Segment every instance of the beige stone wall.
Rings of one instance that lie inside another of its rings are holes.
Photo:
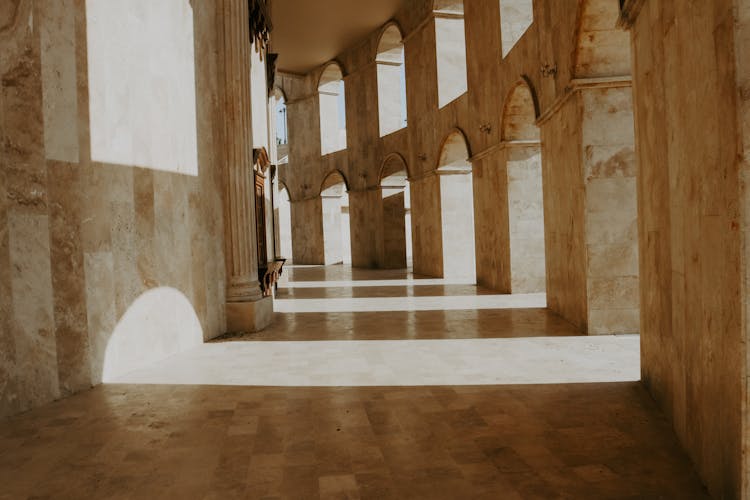
[[[747,371],[746,276],[746,248],[747,208],[744,185],[745,169],[738,143],[748,144],[735,117],[746,123],[744,105],[738,112],[739,97],[747,94],[746,38],[747,2],[720,0],[714,2],[678,3],[645,2],[631,31],[634,57],[634,87],[637,139],[641,290],[642,373],[644,381],[673,422],[678,435],[715,498],[745,498],[748,493],[747,446]],[[733,4],[743,4],[744,16],[736,20]],[[739,62],[739,74],[735,74],[735,61]]]
[[[216,20],[213,4],[172,1],[161,14],[175,8],[193,17],[187,32],[173,31],[195,47],[194,100],[175,104],[194,109],[197,122],[196,174],[181,173],[169,155],[145,155],[135,150],[136,157],[161,162],[153,168],[134,167],[132,154],[123,165],[92,160],[92,132],[90,128],[90,97],[103,89],[89,87],[86,4],[80,0],[53,2],[21,0],[1,3],[0,18],[10,20],[0,27],[0,300],[0,415],[15,413],[86,388],[102,380],[105,371],[160,357],[224,332],[224,277],[221,190],[214,124],[216,96]],[[125,115],[136,103],[114,101],[107,113]],[[166,67],[159,70],[168,76],[183,69]],[[158,138],[159,116],[149,122]],[[119,77],[149,79],[150,75],[123,75]],[[171,130],[177,136],[185,137],[181,130]]]
[[[585,330],[587,318],[585,224],[585,190],[582,169],[582,131],[580,125],[582,110],[580,95],[576,94],[565,103],[560,110],[541,126],[543,173],[544,207],[547,283],[547,305],[580,328]]]

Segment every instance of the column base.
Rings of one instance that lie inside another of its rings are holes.
[[[273,297],[265,297],[257,301],[247,302],[226,303],[227,331],[233,333],[243,332],[248,333],[258,332],[269,326],[273,320]]]

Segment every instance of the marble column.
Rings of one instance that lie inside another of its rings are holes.
[[[246,0],[220,0],[219,31],[223,34],[221,60],[222,64],[221,83],[223,90],[223,141],[225,190],[224,201],[226,270],[227,274],[227,330],[231,332],[244,331],[260,331],[272,321],[272,298],[263,298],[259,284],[254,189],[250,69],[251,51],[248,4]]]

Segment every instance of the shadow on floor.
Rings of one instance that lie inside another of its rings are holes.
[[[0,498],[44,497],[69,498],[279,498],[464,499],[566,498],[585,499],[628,498],[706,498],[705,491],[669,427],[639,383],[472,387],[288,388],[187,386],[104,386],[3,422],[0,431]]]

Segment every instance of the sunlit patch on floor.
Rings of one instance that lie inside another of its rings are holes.
[[[139,370],[115,379],[114,383],[264,386],[403,386],[548,384],[635,381],[639,379],[639,338],[635,336],[605,336],[601,337],[573,337],[506,339],[452,339],[446,340],[233,342],[204,345],[143,370]]]

